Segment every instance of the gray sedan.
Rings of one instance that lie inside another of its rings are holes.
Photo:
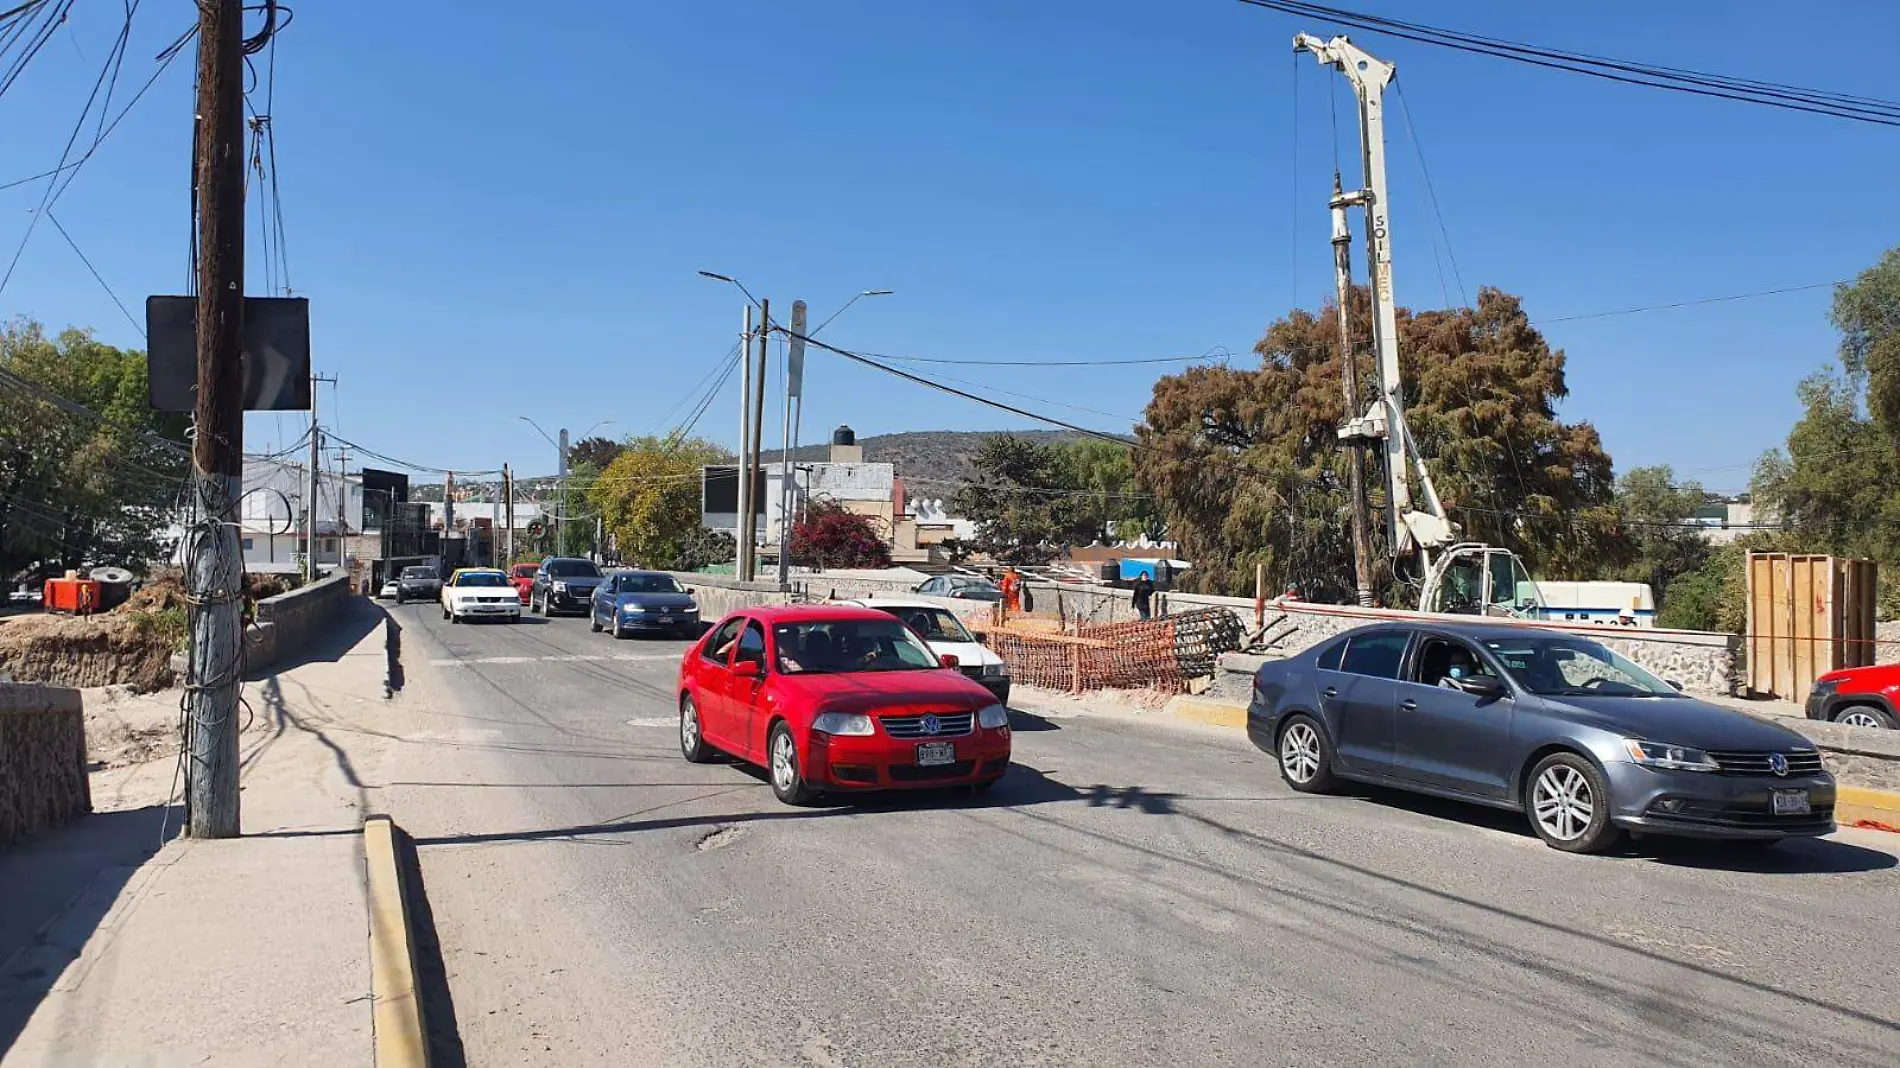
[[[1381,624],[1349,632],[1257,671],[1247,727],[1254,744],[1277,755],[1284,780],[1296,790],[1319,793],[1345,778],[1524,812],[1547,845],[1570,852],[1599,852],[1613,847],[1627,831],[1766,843],[1834,831],[1835,784],[1813,744],[1794,731],[1693,699],[1597,642],[1562,632],[1515,626]]]

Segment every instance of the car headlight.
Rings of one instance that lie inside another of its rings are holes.
[[[550,586],[554,592],[561,593],[567,592],[568,586],[566,582],[562,581],[553,581]]]
[[[1007,665],[998,663],[1000,664],[988,664],[982,666],[982,673],[984,677],[991,678],[1006,677],[1010,674]]]
[[[649,611],[646,605],[635,603],[628,603],[621,606],[621,611],[632,614],[641,614]]]
[[[816,717],[813,723],[813,730],[820,733],[837,736],[870,736],[875,732],[869,715],[834,712],[825,712]]]
[[[980,727],[988,729],[1007,727],[1009,723],[1007,707],[999,703],[993,703],[982,708],[978,713],[977,719]]]
[[[699,607],[696,602],[690,601],[684,606],[684,611],[691,613],[696,613],[699,611]]]
[[[1631,760],[1639,765],[1664,770],[1713,772],[1720,770],[1720,766],[1703,751],[1695,748],[1626,738],[1623,744]]]

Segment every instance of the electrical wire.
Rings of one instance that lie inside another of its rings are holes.
[[[1125,366],[1201,362],[1214,358],[1223,361],[1231,358],[1233,354],[1226,346],[1215,345],[1199,355],[1174,356],[1107,360],[1062,359],[1058,360],[992,360],[907,356],[871,353],[862,354],[877,359],[895,362],[977,366],[1041,367],[1086,366]]]
[[[1377,34],[1625,84],[1888,126],[1900,126],[1900,102],[1677,68],[1626,61],[1488,37],[1295,0],[1239,0],[1250,6],[1305,18],[1318,19]]]
[[[126,319],[143,339],[147,337],[144,325],[135,318],[113,289],[106,281],[50,209],[47,213],[47,218],[111,299]]]
[[[1454,250],[1430,173],[1421,140],[1418,135],[1402,87],[1395,83],[1394,87],[1409,138],[1413,146],[1436,222],[1438,234],[1442,237],[1446,256],[1462,302],[1469,307],[1470,299],[1457,263]],[[1442,264],[1439,281],[1442,295],[1445,287]],[[1437,257],[1437,243],[1432,241],[1435,261]],[[1450,306],[1449,296],[1445,296],[1446,306]]]

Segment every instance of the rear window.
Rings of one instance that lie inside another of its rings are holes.
[[[1341,669],[1349,673],[1381,678],[1396,679],[1409,635],[1403,632],[1382,632],[1352,638],[1346,647]]]
[[[1340,670],[1341,662],[1346,643],[1338,642],[1321,652],[1316,659],[1316,665],[1319,669],[1336,671]]]
[[[546,573],[551,577],[557,578],[600,577],[600,571],[592,562],[583,560],[555,560],[546,565]]]
[[[512,573],[515,578],[532,578],[536,576],[539,570],[538,565],[530,564],[515,565]]]

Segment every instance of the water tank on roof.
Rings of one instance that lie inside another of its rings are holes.
[[[855,433],[848,425],[841,425],[832,433],[831,442],[834,446],[852,446],[856,444]]]

